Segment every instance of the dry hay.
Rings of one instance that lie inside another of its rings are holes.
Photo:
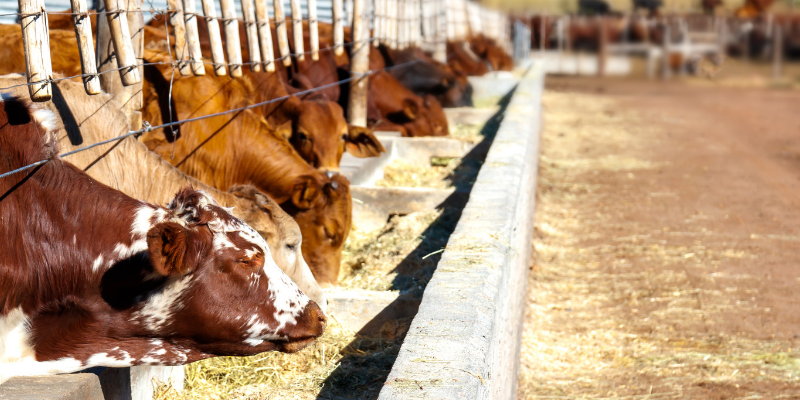
[[[485,136],[481,132],[483,128],[483,125],[467,124],[459,124],[461,123],[451,125],[450,132],[448,137],[454,139],[473,144],[478,143],[485,139]]]
[[[443,214],[439,209],[399,216],[394,216],[384,228],[373,232],[366,232],[353,229],[347,240],[343,253],[339,282],[342,288],[356,288],[372,290],[391,290],[397,278],[396,267],[422,245],[427,240],[423,233]],[[437,239],[435,230],[425,244],[425,248],[431,248],[431,252],[442,249],[446,243],[439,243],[442,239]],[[408,260],[420,264],[427,263],[417,255],[414,260]],[[433,268],[435,264],[423,267]]]
[[[198,400],[215,399],[256,400],[306,400],[317,399],[324,387],[330,393],[354,391],[360,395],[376,390],[373,380],[385,378],[399,349],[399,341],[378,337],[372,338],[359,335],[342,326],[333,316],[324,334],[315,343],[295,354],[270,352],[248,357],[217,357],[189,364],[185,368],[186,376],[184,392],[177,392],[168,385],[160,385],[154,400]],[[350,372],[357,366],[357,375]]]
[[[755,304],[739,301],[728,294],[743,289],[730,287],[723,290],[697,289],[687,271],[695,267],[717,277],[725,274],[719,267],[732,260],[753,260],[758,256],[737,246],[737,240],[704,229],[691,232],[673,232],[666,228],[643,228],[634,221],[619,221],[610,211],[626,207],[624,198],[605,183],[654,168],[669,168],[669,166],[620,154],[643,154],[636,149],[658,140],[658,135],[635,113],[616,111],[614,102],[605,97],[547,92],[543,97],[546,108],[536,214],[535,267],[530,275],[527,312],[521,350],[521,368],[518,399],[628,398],[635,399],[702,398],[695,390],[704,387],[776,384],[800,387],[800,357],[792,342],[777,340],[755,340],[735,335],[713,334],[713,323],[722,311],[754,309]],[[605,156],[585,157],[588,148],[601,149]],[[705,216],[698,213],[688,219],[704,220]],[[676,237],[694,244],[677,244]],[[651,193],[653,197],[672,195],[668,193]],[[634,263],[649,268],[633,268]],[[755,392],[751,398],[763,398]]]
[[[448,179],[455,169],[459,164],[458,159],[452,158],[442,158],[434,157],[429,165],[422,165],[400,159],[393,160],[391,164],[385,167],[384,172],[384,177],[375,182],[375,186],[390,187],[418,187],[437,188],[444,189],[452,186]]]

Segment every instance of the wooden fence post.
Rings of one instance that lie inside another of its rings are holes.
[[[600,77],[604,77],[606,73],[606,66],[608,54],[608,31],[607,22],[605,17],[601,16],[599,20],[599,49],[597,57],[597,75]]]
[[[211,48],[213,68],[216,76],[225,76],[227,74],[223,52],[221,36],[218,20],[216,18],[216,13],[215,6],[212,0],[201,0],[204,14],[207,26],[208,35]]]
[[[781,21],[776,21],[774,25],[773,44],[773,79],[780,79],[782,74],[782,70],[783,42],[783,27]]]
[[[292,13],[292,22],[295,56],[297,61],[300,62],[304,61],[305,57],[304,50],[303,23],[302,13],[299,0],[290,0],[290,4]]]
[[[379,47],[379,46],[383,39],[382,34],[383,19],[383,15],[385,12],[383,8],[383,0],[373,0],[373,39],[372,43],[374,47]]]
[[[41,102],[50,100],[52,96],[52,90],[50,80],[52,76],[52,69],[49,44],[49,29],[47,16],[45,9],[44,0],[19,0],[20,17],[26,66],[28,86],[31,100],[35,102]]]
[[[205,75],[205,67],[203,61],[199,38],[199,33],[197,23],[197,16],[194,0],[183,0],[184,20],[186,31],[191,68],[194,75],[199,76]]]
[[[308,14],[308,20],[310,39],[310,43],[312,55],[312,60],[315,61],[319,60],[319,41],[318,20],[317,7],[316,0],[307,0]]]
[[[671,74],[670,67],[670,50],[671,48],[670,43],[671,39],[670,26],[665,22],[664,30],[663,34],[662,53],[662,80],[668,80]]]
[[[241,0],[242,11],[248,51],[249,55],[250,69],[253,72],[257,72],[261,71],[261,56],[259,48],[258,30],[257,23],[264,22],[257,19],[253,0]],[[266,0],[256,0],[262,2],[262,8],[267,8],[263,3]],[[238,32],[238,21],[236,21],[236,28]]]
[[[398,47],[397,32],[398,21],[397,17],[398,7],[398,0],[386,0],[387,4],[387,21],[386,26],[384,30],[385,34],[384,35],[386,41],[391,49],[395,49]]]
[[[179,73],[183,76],[187,76],[191,74],[188,59],[188,50],[186,46],[186,36],[182,4],[180,0],[168,0],[169,14],[169,22],[173,29],[175,41],[173,58],[176,62]],[[98,37],[101,28],[106,25],[98,17]]]
[[[100,79],[97,72],[94,47],[94,43],[92,39],[92,29],[87,6],[85,0],[71,0],[71,9],[74,14],[72,18],[74,23],[77,43],[79,47],[84,86],[87,94],[94,95],[101,92]]]
[[[446,45],[447,39],[447,27],[446,8],[445,0],[434,0],[435,9],[434,10],[434,35],[435,45],[432,57],[435,60],[445,64],[447,63]]]
[[[101,48],[101,28],[103,24],[98,23],[98,58],[106,63],[98,63],[101,72],[107,70],[119,68],[119,75],[123,86],[129,86],[141,82],[140,72],[136,66],[136,58],[133,47],[125,9],[119,6],[120,0],[104,0],[106,18],[104,19],[107,23],[106,37],[109,41],[103,41]],[[101,85],[107,93],[105,81],[110,74],[103,74],[101,78]],[[110,64],[114,64],[113,68],[102,68]],[[113,43],[113,53],[110,48]]]
[[[292,63],[288,41],[288,36],[283,5],[283,0],[273,0],[274,14],[274,18],[280,54],[281,56],[283,65],[287,67]]]
[[[220,0],[221,9],[223,20],[223,25],[226,38],[225,47],[231,77],[242,77],[242,60],[238,21],[233,0]],[[245,23],[245,29],[247,29],[247,23]]]
[[[269,21],[266,0],[255,0],[255,16],[259,47],[262,61],[267,72],[271,72],[275,71],[274,58],[274,53],[271,29]]]
[[[344,44],[343,23],[344,17],[343,4],[343,0],[332,0],[333,29],[334,54],[337,56],[341,56],[344,52]]]
[[[364,74],[368,71],[369,65],[369,55],[370,47],[364,38],[369,38],[369,29],[365,29],[364,12],[364,0],[353,0],[353,14],[352,37],[351,63],[350,70],[351,76],[356,78],[350,84],[350,89],[348,101],[348,113],[347,118],[349,123],[356,126],[367,127],[367,92],[368,76]]]

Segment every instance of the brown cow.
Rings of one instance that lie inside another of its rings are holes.
[[[347,125],[341,106],[322,95],[317,95],[301,99],[293,96],[287,99],[260,107],[261,113],[295,149],[302,157],[314,167],[327,172],[338,172],[342,154],[346,150],[356,157],[368,157],[377,156],[386,151],[371,130]],[[244,68],[245,75],[252,84],[251,104],[260,103],[289,96],[282,65],[278,63],[278,73],[251,72],[248,66]],[[151,61],[169,62],[164,31],[149,26],[145,26],[145,38],[149,49],[161,52],[150,56]],[[202,49],[210,51],[206,44]],[[206,25],[202,22],[201,28],[205,29]]]
[[[38,167],[0,180],[0,220],[2,278],[0,289],[0,383],[14,376],[66,373],[96,366],[123,367],[138,365],[180,365],[216,356],[244,356],[270,351],[296,352],[321,336],[327,322],[324,313],[275,265],[266,242],[250,227],[231,215],[205,193],[189,188],[179,191],[166,208],[137,200],[100,183],[58,157],[54,115],[23,100],[6,95],[0,107],[0,172],[5,172],[42,160],[50,161]]]
[[[303,254],[318,282],[324,286],[337,284],[342,248],[351,225],[351,201],[348,181],[340,175],[323,173],[307,164],[283,138],[279,137],[264,119],[251,109],[184,124],[178,130],[162,129],[147,133],[141,139],[147,146],[184,172],[217,188],[226,189],[235,184],[249,183],[273,197],[299,223],[303,236]],[[169,80],[168,71],[156,68],[161,66],[145,66],[145,74],[143,118],[154,124],[165,122],[170,118],[177,121],[237,108],[247,104],[252,88],[247,88],[247,80],[215,77],[209,67],[206,76],[175,77],[172,94],[174,102],[172,117],[168,112],[168,99],[163,90],[156,90],[163,84],[156,81]],[[153,54],[146,49],[145,60]]]
[[[107,147],[98,147],[69,157],[72,163],[87,170],[92,177],[133,197],[158,204],[167,203],[178,189],[188,186],[202,189],[212,194],[223,206],[234,207],[234,214],[256,229],[267,240],[276,262],[299,286],[308,295],[324,309],[326,305],[325,295],[314,279],[300,251],[301,236],[298,225],[270,199],[249,195],[250,201],[219,191],[185,175],[148,150],[132,137],[116,145],[113,151],[107,152]],[[120,112],[118,104],[103,94],[92,96],[86,95],[81,85],[71,81],[58,81],[54,87],[54,100],[43,104],[60,117],[67,130],[61,129],[57,132],[63,148],[67,151],[124,134],[127,130],[126,117]],[[71,52],[73,38],[64,37],[51,31],[52,59],[63,65],[69,64],[69,56],[78,56]],[[25,77],[18,75],[0,76],[0,88],[25,84]],[[15,70],[16,61],[5,57],[0,64],[0,73],[5,74],[21,71]],[[11,92],[20,97],[27,97],[27,87],[15,87]],[[152,175],[159,176],[158,182],[148,177]],[[141,173],[121,173],[134,170]],[[68,51],[66,58],[63,49]]]
[[[406,88],[384,70],[370,75],[368,87],[368,125],[381,129],[381,124],[389,125],[395,128],[402,126],[401,132],[406,136],[433,136],[447,134],[447,121],[440,103],[434,97],[424,98],[418,96]],[[320,60],[327,59],[325,62],[301,63],[294,67],[293,71],[308,78],[308,85],[317,87],[332,84],[349,75],[349,57],[345,55],[338,59],[329,51],[320,52]],[[386,66],[381,55],[373,50],[370,54],[370,70],[377,71]],[[333,38],[328,36],[332,30],[325,28],[320,30],[320,47],[330,47]],[[342,90],[338,102],[343,105],[347,104],[347,90]],[[306,66],[315,66],[313,74],[307,73]],[[350,37],[345,29],[345,38]],[[412,109],[417,111],[413,112],[403,112]]]

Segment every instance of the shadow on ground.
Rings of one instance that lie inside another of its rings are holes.
[[[344,355],[339,365],[324,382],[317,400],[369,400],[376,399],[397,357],[402,342],[420,303],[425,288],[437,266],[442,254],[441,250],[445,247],[460,218],[478,174],[501,123],[514,90],[499,100],[499,111],[489,119],[479,133],[485,138],[461,159],[461,163],[448,178],[457,190],[438,207],[443,213],[422,233],[423,241],[392,271],[397,273],[390,289],[401,291],[401,296],[363,328],[354,340],[340,352]]]

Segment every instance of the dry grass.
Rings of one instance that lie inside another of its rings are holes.
[[[735,260],[754,260],[758,257],[723,234],[700,229],[688,232],[642,226],[635,220],[621,220],[611,215],[624,215],[628,200],[608,185],[609,180],[622,179],[657,168],[668,169],[671,165],[623,155],[644,153],[636,150],[659,140],[658,132],[648,127],[643,117],[629,112],[619,112],[613,101],[603,96],[548,93],[544,97],[546,123],[543,137],[536,219],[536,264],[530,278],[528,308],[523,336],[519,399],[627,398],[631,399],[704,398],[698,391],[705,385],[758,385],[777,384],[800,388],[800,354],[794,343],[784,340],[756,340],[743,336],[717,333],[713,327],[722,312],[753,309],[757,305],[740,301],[729,294],[743,289],[732,287],[716,291],[692,284],[699,271],[710,277],[725,275],[719,267]],[[587,148],[604,155],[587,157]],[[651,193],[652,197],[675,195],[671,193]],[[689,218],[703,221],[702,213]]]
[[[416,187],[437,188],[444,189],[452,186],[448,179],[455,169],[459,164],[458,159],[444,159],[438,158],[434,161],[427,165],[410,162],[400,159],[395,160],[384,169],[384,178],[376,181],[375,185],[385,187]]]
[[[481,133],[483,126],[479,125],[465,124],[453,124],[450,129],[449,137],[455,139],[474,144],[482,141],[485,137]]]
[[[394,216],[383,229],[373,232],[365,232],[354,229],[349,236],[344,249],[339,281],[342,288],[356,288],[372,290],[391,290],[397,277],[396,267],[426,240],[422,233],[435,221],[441,216],[442,211],[436,210],[432,210],[401,216]]]

